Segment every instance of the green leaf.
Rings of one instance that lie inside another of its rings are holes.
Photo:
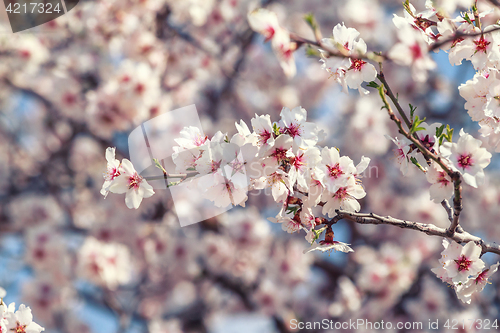
[[[421,171],[426,172],[424,168],[420,165],[415,157],[411,157],[410,160],[414,165],[418,167]]]
[[[282,133],[280,133],[280,129],[275,122],[273,125],[273,131],[276,136],[278,136]]]
[[[417,108],[418,107],[415,107],[411,104],[409,104],[410,110],[410,118],[413,122],[414,116],[414,114]]]
[[[441,133],[439,137],[439,143],[441,146],[444,141],[445,140],[449,142],[452,142],[452,139],[454,130],[452,127],[451,129],[449,125],[446,125],[446,133]],[[443,126],[444,128],[444,125]]]
[[[313,13],[309,13],[304,15],[304,19],[309,26],[314,30],[317,29],[318,25]]]
[[[306,49],[305,47],[305,52],[306,56],[310,57],[314,57],[319,58],[321,57],[321,55],[318,49],[314,48],[309,45],[307,45]]]
[[[467,12],[466,11],[463,17],[469,24],[473,25],[473,24]]]
[[[320,237],[324,230],[326,230],[327,227],[324,227],[317,230],[313,229],[311,230],[314,232],[315,236],[311,243],[311,245]]]
[[[424,122],[425,122],[426,118],[420,119],[418,115],[417,115],[412,123],[412,126],[410,130],[410,134],[412,134],[416,132],[421,130],[425,130],[426,128],[418,126],[421,124]]]
[[[368,83],[367,86],[373,88],[377,89],[378,87],[379,89],[379,85],[374,81],[372,81]]]
[[[154,158],[153,157],[153,161],[155,165],[155,166],[161,170],[162,170],[163,173],[167,173],[163,166],[161,164],[158,159]]]
[[[443,132],[443,131],[445,127],[444,123],[443,125],[437,128],[436,129],[436,137],[438,137],[439,138]]]
[[[403,2],[403,6],[406,11],[407,11],[409,15],[410,13],[410,16],[414,17],[414,15],[412,11],[411,12],[410,4],[409,0],[407,0]]]

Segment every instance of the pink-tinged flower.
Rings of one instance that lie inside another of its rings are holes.
[[[109,186],[112,184],[113,180],[121,174],[121,170],[120,163],[115,157],[115,148],[108,147],[106,150],[107,169],[103,176],[105,180],[100,192],[105,198],[109,192]]]
[[[479,131],[483,137],[488,137],[488,144],[493,148],[495,148],[495,152],[500,152],[500,118],[492,117],[488,117],[479,122],[480,127],[481,127]]]
[[[268,220],[274,223],[281,223],[282,225],[282,230],[287,232],[288,233],[294,233],[299,231],[303,228],[300,219],[296,218],[297,217],[292,218],[285,216],[281,216],[283,217],[276,216],[279,218],[268,218]]]
[[[321,152],[321,162],[318,166],[323,175],[322,181],[324,185],[330,192],[335,193],[339,188],[345,184],[348,178],[357,173],[356,168],[352,160],[346,156],[340,156],[339,151],[335,148],[330,148],[324,147]]]
[[[322,195],[325,189],[322,180],[324,177],[322,171],[317,167],[316,167],[310,171],[310,175],[307,179],[308,189],[308,196],[303,200],[303,204],[311,208],[316,206],[320,203]]]
[[[198,184],[200,188],[207,189],[202,194],[204,198],[213,201],[215,206],[220,207],[226,207],[230,205],[236,206],[237,205],[244,207],[247,199],[248,187],[248,180],[246,175],[239,172],[232,174],[233,169],[227,165],[215,172],[211,178],[201,177]]]
[[[487,102],[487,96],[491,90],[489,88],[492,84],[492,80],[493,82],[497,81],[495,75],[488,75],[487,77],[478,72],[474,77],[474,78],[459,86],[459,92],[462,97],[466,100],[465,107],[467,110],[473,121],[480,121],[485,118],[485,114],[484,109]]]
[[[454,56],[450,55],[450,61],[456,65],[460,65],[463,59],[471,61],[476,70],[485,70],[489,67],[494,67],[494,63],[500,60],[500,54],[497,48],[500,41],[500,38],[497,32],[487,32],[495,27],[489,26],[484,29],[485,33],[473,38],[466,38],[455,46],[454,47]],[[471,33],[477,33],[481,32],[479,28],[475,27],[471,27]]]
[[[34,322],[33,321],[33,317],[31,311],[31,309],[23,304],[21,304],[18,309],[15,313],[11,312],[6,314],[6,320],[7,322],[5,326],[7,331],[5,332],[24,333],[39,333],[45,330],[44,328]]]
[[[313,243],[309,249],[304,250],[304,254],[312,251],[331,252],[332,250],[337,251],[346,252],[344,253],[354,252],[354,250],[348,246],[351,245],[345,243],[333,240],[334,236],[334,233],[330,225],[325,232],[325,239],[317,243]]]
[[[314,146],[318,140],[318,128],[314,123],[306,122],[307,112],[304,108],[298,106],[291,110],[285,106],[280,113],[281,119],[279,124],[281,133],[290,135],[300,147],[307,146]]]
[[[180,133],[180,138],[174,139],[179,146],[184,149],[191,149],[200,147],[204,145],[208,141],[208,137],[202,133],[198,127],[190,126],[186,126]]]
[[[419,127],[422,127],[426,129],[418,131],[415,134],[424,147],[425,147],[432,152],[435,152],[436,146],[435,148],[437,141],[438,143],[438,139],[435,134],[436,134],[436,129],[440,127],[441,127],[442,123],[434,123],[430,125],[425,122],[422,122]]]
[[[211,142],[206,145],[202,155],[196,161],[196,171],[203,175],[212,174],[216,172],[221,166],[222,161],[223,157],[223,147],[221,143],[217,142]]]
[[[129,249],[125,245],[118,243],[104,243],[92,237],[87,237],[79,250],[77,271],[80,276],[94,283],[113,289],[120,285],[128,283],[131,277],[131,261]]]
[[[477,275],[484,267],[484,262],[480,259],[481,251],[481,247],[477,245],[473,242],[469,242],[463,247],[453,241],[442,253],[443,257],[444,265],[448,275],[455,284],[467,282],[469,276]]]
[[[489,117],[493,117],[500,118],[500,80],[496,79],[492,74],[491,76],[494,80],[490,80],[489,89],[488,93],[486,97],[486,103],[484,106],[484,112],[485,116]]]
[[[271,188],[273,199],[277,202],[283,202],[292,194],[292,190],[289,184],[289,179],[284,171],[278,168],[276,171],[268,175],[269,176],[259,178],[254,181],[254,189],[263,189],[268,187],[272,187]]]
[[[406,139],[401,140],[401,141],[396,138],[392,138],[388,136],[385,136],[396,144],[397,148],[395,149],[394,150],[394,154],[397,162],[403,175],[405,176],[406,175],[408,171],[409,159],[409,152],[410,148],[409,143]]]
[[[435,16],[436,12],[433,8],[429,8],[427,1],[426,6],[427,10],[421,13],[417,13],[415,7],[409,2],[409,8],[412,14],[411,16],[405,9],[404,14],[404,20],[412,26],[415,30],[420,30],[428,43],[429,43],[437,37],[432,30],[432,26],[436,26],[436,22],[429,20]],[[398,17],[398,19],[402,22],[402,18]]]
[[[328,214],[328,216],[332,218],[332,217],[337,216],[335,210],[339,209],[343,209],[349,211],[358,212],[360,209],[360,205],[357,199],[361,199],[366,196],[366,193],[361,185],[357,184],[357,183],[354,177],[349,177],[342,186],[337,189],[337,191],[332,194],[331,192],[327,191],[323,192],[322,200],[326,202],[323,207],[322,212],[323,215]]]
[[[338,49],[344,54],[350,56],[348,59],[343,59],[329,56],[328,53],[320,49],[322,66],[336,80],[342,85],[343,91],[347,93],[347,87],[358,90],[360,94],[368,94],[367,90],[361,87],[361,83],[372,81],[376,78],[377,73],[375,67],[361,58],[366,54],[367,48],[366,44],[363,39],[359,38],[359,32],[353,28],[347,28],[343,23],[335,25],[331,38],[324,38],[321,42],[324,48],[333,50]]]
[[[279,28],[275,33],[272,39],[272,47],[287,78],[291,78],[295,76],[296,72],[296,66],[293,54],[297,47],[296,42],[291,42],[289,32],[284,29]]]
[[[293,187],[296,182],[300,190],[307,191],[308,188],[307,183],[307,178],[308,178],[310,169],[316,166],[321,160],[320,152],[318,148],[314,147],[305,148],[301,148],[294,143],[290,158],[290,164],[291,166],[289,172],[290,186]]]
[[[430,188],[430,199],[437,203],[450,198],[453,194],[454,189],[454,185],[452,180],[449,176],[437,163],[433,162],[430,167],[427,171],[426,176],[428,182],[432,184]]]
[[[485,287],[489,283],[488,280],[498,269],[499,263],[497,263],[482,271],[478,275],[471,278],[465,284],[460,293],[465,296],[466,303],[470,303],[470,296],[477,292],[481,292]]]
[[[422,33],[415,29],[402,18],[395,15],[393,21],[398,29],[398,38],[401,41],[392,47],[388,54],[389,58],[401,65],[406,66],[411,66],[412,76],[416,81],[423,82],[427,77],[427,71],[435,68],[436,64],[431,58],[428,53],[428,45],[423,36]]]
[[[274,143],[273,129],[272,124],[270,119],[270,115],[263,115],[259,116],[255,113],[255,117],[251,119],[251,123],[254,131],[257,135],[258,139],[258,143],[260,146],[271,145]]]
[[[484,173],[483,169],[489,164],[492,156],[485,148],[481,148],[482,142],[474,138],[470,135],[466,133],[461,128],[460,137],[457,143],[444,142],[440,149],[442,156],[450,160],[454,169],[462,173],[465,182],[469,185],[476,188],[484,182]]]
[[[249,129],[246,123],[242,120],[240,120],[240,124],[239,124],[235,122],[235,126],[238,132],[238,133],[234,134],[230,141],[231,142],[237,144],[238,146],[242,146],[249,143],[253,145],[257,145],[258,141],[258,138],[256,133],[252,133]]]
[[[266,38],[266,42],[273,38],[277,30],[281,29],[280,28],[277,16],[274,12],[262,8],[258,8],[248,13],[247,17],[250,27],[255,31],[261,34]]]
[[[122,172],[119,176],[115,178],[109,188],[110,192],[119,194],[126,193],[125,202],[128,208],[132,209],[133,208],[137,209],[142,201],[141,199],[151,197],[155,193],[151,185],[149,185],[145,179],[137,173],[132,164],[129,160],[123,159],[121,164]]]
[[[289,158],[290,156],[289,151],[292,147],[293,143],[293,139],[289,135],[281,134],[276,139],[273,146],[265,152],[264,157],[263,163],[267,166],[271,167],[271,170],[277,168],[281,162]]]
[[[349,58],[350,64],[345,73],[345,80],[348,87],[352,89],[358,89],[360,95],[365,95],[370,92],[364,88],[360,85],[364,82],[370,82],[376,79],[377,75],[377,71],[373,65],[361,59],[353,58]],[[366,52],[366,44],[365,46],[365,54]]]

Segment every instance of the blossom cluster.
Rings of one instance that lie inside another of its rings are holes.
[[[449,135],[445,139],[444,126],[439,123],[434,123],[430,125],[424,122],[420,124],[421,130],[415,132],[416,136],[421,144],[432,153],[436,154],[443,164],[460,173],[466,184],[476,188],[484,182],[484,169],[489,165],[492,155],[486,148],[481,147],[482,142],[471,135],[466,133],[461,129],[457,142],[451,142],[451,136],[452,132],[448,130]],[[426,173],[426,178],[431,185],[430,190],[430,197],[434,202],[439,203],[444,200],[450,199],[454,193],[454,186],[453,181],[450,176],[439,164],[434,161],[427,161],[421,151],[409,140],[405,138],[400,139],[396,138],[395,139],[389,138],[398,146],[395,150],[396,161],[399,165],[403,175],[406,175],[410,166],[417,167]]]
[[[489,277],[496,272],[500,263],[496,263],[490,267],[485,269],[485,263],[480,259],[481,253],[481,247],[473,242],[469,242],[463,246],[455,242],[444,239],[443,242],[444,249],[441,254],[443,255],[439,261],[441,267],[431,269],[442,281],[447,283],[454,288],[459,299],[463,302],[469,304],[471,303],[471,298],[473,294],[482,291],[488,282]]]
[[[19,306],[18,310],[15,309],[15,303],[11,303],[7,306],[3,301],[3,299],[6,295],[6,291],[0,287],[0,332],[20,332],[31,333],[39,333],[45,330],[45,329],[33,321],[33,317],[31,311],[31,309],[23,304]]]
[[[329,56],[329,52],[322,49],[319,50],[321,55],[322,68],[326,70],[330,75],[334,79],[341,84],[343,91],[347,93],[347,87],[358,90],[361,95],[370,93],[360,85],[364,82],[369,82],[375,80],[377,72],[374,66],[363,59],[366,55],[367,51],[367,46],[363,39],[359,37],[360,33],[355,28],[348,28],[343,24],[337,24],[333,29],[332,37],[323,39],[321,44],[330,50],[339,50],[347,58]]]
[[[115,148],[108,148],[106,151],[106,158],[108,162],[107,170],[104,176],[105,181],[100,192],[106,197],[109,192],[116,193],[126,193],[125,201],[128,208],[138,208],[143,198],[147,198],[153,195],[154,193],[152,186],[148,184],[146,180],[136,172],[132,164],[128,159],[123,159],[121,162],[115,158]]]
[[[321,207],[321,214],[334,217],[338,208],[356,212],[361,209],[358,200],[367,195],[360,183],[359,178],[370,162],[369,158],[363,156],[358,166],[347,156],[341,156],[337,148],[321,147],[316,145],[325,134],[314,124],[306,121],[307,111],[300,106],[291,110],[285,107],[281,112],[281,120],[272,123],[269,115],[257,115],[251,120],[252,130],[242,121],[236,123],[237,133],[230,138],[227,133],[218,132],[210,138],[202,133],[199,128],[191,126],[184,128],[180,133],[180,138],[175,139],[178,145],[173,147],[174,153],[172,157],[177,172],[185,173],[194,172],[197,176],[186,179],[192,188],[196,188],[202,197],[213,202],[216,207],[243,206],[248,199],[248,192],[252,190],[270,190],[274,200],[282,206],[277,216],[271,219],[274,223],[282,223],[282,229],[290,233],[298,232],[303,229],[307,231],[306,239],[312,244],[326,228],[315,230],[315,226],[321,224],[312,210]],[[143,197],[151,196],[153,192],[146,180],[139,175],[128,160],[124,159],[121,163],[114,158],[114,148],[108,148],[106,155],[108,165],[101,194],[106,195],[110,191],[116,193],[127,193],[126,201],[129,208],[138,208]],[[333,241],[333,231],[329,228],[326,233],[326,238],[318,246],[314,245],[314,249],[352,251],[347,245]]]

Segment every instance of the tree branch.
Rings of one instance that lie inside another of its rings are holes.
[[[447,166],[439,156],[432,152],[423,145],[418,138],[414,137],[410,132],[405,130],[402,125],[401,120],[396,117],[385,96],[387,94],[403,118],[407,120],[406,116],[396,97],[392,92],[386,80],[382,71],[377,76],[383,86],[382,87],[378,87],[380,96],[389,114],[391,120],[395,122],[399,129],[399,132],[405,136],[409,140],[417,147],[427,160],[434,160],[450,177],[454,184],[454,210],[452,223],[447,230],[449,237],[453,236],[459,224],[459,217],[462,210],[462,197],[461,193],[462,189],[461,184],[461,176],[459,172],[453,170]]]
[[[454,233],[451,237],[447,229],[438,227],[432,224],[427,224],[416,222],[397,219],[389,216],[385,217],[370,213],[354,213],[340,210],[336,210],[337,216],[332,219],[329,224],[336,224],[339,220],[344,219],[361,224],[376,224],[374,225],[383,224],[397,226],[404,229],[411,229],[419,231],[432,236],[438,236],[451,239],[459,243],[466,243],[472,241],[481,246],[483,254],[489,252],[495,253],[500,255],[500,245],[492,242],[484,242],[481,238],[464,231],[461,233]]]

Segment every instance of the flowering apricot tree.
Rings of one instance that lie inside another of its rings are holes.
[[[0,251],[3,255],[0,282],[14,297],[20,289],[23,304],[18,311],[0,301],[0,332],[39,332],[43,329],[31,319],[56,332],[225,332],[230,325],[242,332],[289,332],[309,328],[304,322],[379,321],[424,324],[414,332],[431,329],[431,321],[439,320],[440,329],[454,330],[454,320],[466,332],[499,327],[500,297],[497,269],[500,263],[499,186],[497,153],[500,149],[500,3],[494,0],[429,0],[425,1],[353,0],[325,4],[321,1],[173,1],[102,0],[84,3],[43,27],[38,34],[1,35],[0,44],[1,125],[0,176],[2,202],[0,206]],[[149,169],[134,162],[130,138],[128,159],[126,137],[134,128],[144,133]],[[198,105],[199,127],[171,116],[168,122],[145,124],[189,103]],[[145,133],[161,133],[164,146],[172,139],[171,156],[161,156]],[[190,215],[197,224],[179,227],[181,215]],[[87,309],[99,309],[91,321],[81,314]],[[351,331],[372,331],[367,325]]]

